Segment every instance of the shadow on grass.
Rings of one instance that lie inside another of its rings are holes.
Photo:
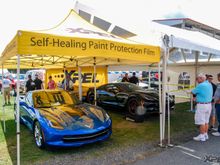
[[[111,115],[119,115],[117,116],[122,118],[120,119],[125,119],[126,114],[128,113],[126,109],[124,108],[117,108],[104,106],[103,109],[105,109],[105,111]],[[151,120],[153,120],[159,116],[159,112],[157,111],[153,111],[155,112],[149,112],[145,114],[144,121]]]
[[[32,132],[29,131],[24,125],[20,125],[21,130],[20,143],[20,148],[21,154],[20,152],[21,158],[21,164],[30,164],[30,162],[34,162],[40,160],[46,160],[50,158],[52,158],[57,155],[68,154],[76,154],[74,153],[81,154],[87,152],[92,149],[93,150],[97,149],[97,148],[101,149],[104,148],[113,143],[113,139],[110,138],[107,143],[103,142],[99,142],[94,144],[89,144],[84,146],[71,148],[71,147],[64,148],[52,147],[48,147],[44,150],[39,149],[35,144]],[[16,156],[17,150],[16,127],[16,123],[12,120],[7,120],[6,123],[7,128],[7,132],[5,134],[4,132],[5,139],[7,146],[8,151],[13,164],[16,164],[17,160]]]

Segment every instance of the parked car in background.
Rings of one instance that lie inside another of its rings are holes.
[[[24,89],[26,84],[26,83],[28,80],[28,75],[31,75],[33,81],[34,79],[35,81],[35,76],[37,73],[39,80],[40,78],[43,82],[44,85],[45,79],[45,70],[43,69],[39,69],[37,70],[30,70],[26,72],[25,76],[24,85]]]
[[[102,108],[86,103],[81,103],[74,94],[71,94],[66,91],[62,90],[36,90],[34,91],[29,91],[26,95],[20,96],[20,122],[27,126],[33,133],[34,139],[36,144],[38,148],[43,148],[47,145],[51,146],[66,147],[75,146],[79,146],[100,141],[104,141],[110,137],[112,132],[112,122],[108,114]],[[16,105],[15,107],[15,120],[16,118]]]
[[[19,74],[20,87],[20,91],[23,92],[24,92],[25,88],[25,74]],[[10,79],[13,83],[14,85],[14,89],[17,85],[17,80],[18,82],[17,74],[11,74],[11,79]],[[13,80],[14,81],[11,80],[12,78]]]
[[[141,114],[144,115],[149,112],[159,112],[159,97],[158,90],[150,89],[152,90],[145,89],[134,84],[120,82],[122,83],[109,83],[101,86],[97,88],[97,103],[99,106],[106,107],[113,107],[117,110],[119,110],[122,108],[126,110],[126,111],[129,115],[134,117]],[[94,101],[94,88],[90,88],[90,89],[87,93],[87,101],[91,103],[95,102]],[[170,103],[170,109],[173,110],[175,106],[175,96],[171,94],[168,99],[168,95],[167,97],[167,101],[169,99]]]
[[[35,75],[37,74],[39,79],[41,79],[43,82],[45,79],[45,70],[43,69],[40,69],[36,70],[30,70],[26,72],[25,77],[25,81],[29,80],[28,79],[28,75],[31,75],[33,81],[35,79]]]
[[[2,84],[2,69],[0,69],[0,90],[1,92]],[[3,69],[4,75],[5,76],[9,74],[9,71],[7,69]]]
[[[153,77],[151,78],[150,79],[150,87],[156,89],[160,88],[159,87],[159,82],[157,78]],[[142,83],[147,84],[148,87],[149,83],[149,78],[147,77],[143,78],[142,79]]]

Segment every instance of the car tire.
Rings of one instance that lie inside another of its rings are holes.
[[[128,100],[127,106],[127,110],[129,114],[129,115],[134,116],[138,115],[136,113],[137,108],[139,105],[138,100],[136,98],[132,98]]]
[[[34,125],[33,136],[34,136],[35,144],[36,144],[38,148],[42,149],[45,148],[45,144],[43,136],[43,133],[40,125],[38,121],[36,121]]]
[[[138,115],[137,111],[138,107],[139,105],[140,107],[140,101],[137,100],[139,99],[133,98],[132,98],[128,100],[127,107],[127,112],[128,114],[126,116],[134,119],[136,123],[137,122],[143,122],[144,120],[144,116],[146,115]]]

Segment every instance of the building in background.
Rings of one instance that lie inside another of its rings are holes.
[[[175,18],[173,19],[169,19],[153,20],[153,21],[161,24],[170,26],[178,28],[180,28],[193,31],[198,31],[205,34],[220,40],[220,30],[210,26],[204,24],[196,21],[189,18]]]

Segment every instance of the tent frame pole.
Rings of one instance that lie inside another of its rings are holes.
[[[3,86],[4,76],[4,70],[3,72],[4,68],[3,63],[2,65],[2,103],[3,117],[3,129],[6,134],[6,131],[5,118],[5,103],[4,90]]]
[[[164,143],[165,141],[165,132],[166,116],[166,97],[167,87],[166,89],[167,81],[167,57],[168,59],[169,44],[170,38],[166,33],[163,37],[162,41],[163,41],[164,48],[163,55],[163,65],[162,82],[162,109],[163,113],[162,128],[162,137]]]
[[[148,70],[148,89],[152,88],[151,87],[151,70],[149,65]]]
[[[166,114],[165,116],[166,110],[166,79],[167,75],[166,70],[166,64],[167,66],[166,57],[167,49],[165,49],[165,52],[163,58],[163,66],[162,81],[162,85],[163,83],[162,88],[162,105],[163,121],[162,119],[163,125],[162,123],[163,127],[162,132],[163,130],[162,136],[163,142],[165,139],[165,122]]]
[[[197,51],[195,51],[195,79],[197,77],[198,73],[198,64],[199,52]],[[194,85],[196,86],[197,85],[197,81],[195,81]]]
[[[161,72],[160,61],[158,64],[158,74],[159,88],[159,108],[160,112],[159,110],[160,118],[160,141],[159,146],[162,147],[163,147],[163,135],[162,137],[163,131],[163,124],[162,126],[163,122],[163,116],[162,105],[161,100],[162,102],[161,98],[162,100],[161,95]]]
[[[193,112],[193,97],[191,93],[190,96],[190,111]]]
[[[82,101],[82,81],[81,74],[82,76],[81,72],[81,68],[78,64],[78,60],[77,62],[78,72],[78,78],[79,86],[78,90],[79,94],[79,100]]]
[[[167,124],[168,124],[167,127],[167,139],[168,137],[167,144],[170,148],[171,147],[173,146],[170,142],[170,99],[169,90],[169,86],[167,83],[167,111],[168,115],[167,113],[168,118],[167,121],[168,119]],[[168,61],[170,54],[170,49],[171,48],[167,47],[167,56],[166,61]],[[166,71],[168,67],[168,62],[167,64]],[[168,77],[165,78],[168,79]],[[167,82],[169,81],[167,80],[166,80]]]
[[[97,97],[96,84],[96,59],[94,56],[94,101],[95,107],[97,104]]]
[[[67,86],[66,73],[66,68],[64,64],[64,90],[66,91],[67,87],[66,84]]]
[[[20,96],[20,90],[19,92],[20,86],[20,56],[18,53],[17,58],[17,82],[16,87],[17,87],[16,91],[17,89],[16,104],[16,123],[17,129],[16,127],[17,143],[17,165],[20,165],[20,104],[19,100]]]

